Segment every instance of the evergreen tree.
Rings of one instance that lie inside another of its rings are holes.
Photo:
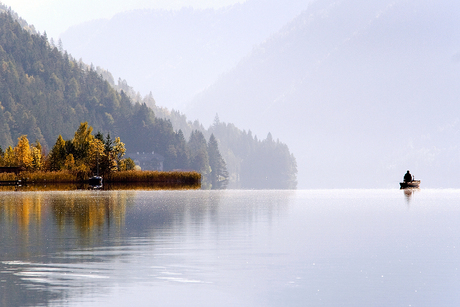
[[[64,166],[66,155],[67,157],[66,150],[66,143],[62,137],[63,136],[59,135],[54,146],[53,147],[49,155],[49,169],[53,171],[57,171],[62,169]]]
[[[32,168],[35,170],[41,170],[43,167],[43,160],[42,149],[41,145],[39,141],[37,141],[36,144],[31,147],[32,163]]]
[[[72,143],[74,150],[74,157],[79,160],[85,160],[89,155],[90,145],[94,138],[92,134],[91,135],[93,128],[90,126],[88,126],[88,122],[80,123],[80,126],[75,133]]]
[[[209,164],[211,169],[210,178],[212,189],[222,189],[226,187],[228,183],[228,174],[225,161],[223,159],[218,148],[218,143],[216,139],[212,133],[208,143],[208,150],[207,148],[209,159]]]
[[[209,160],[207,148],[207,143],[202,132],[196,130],[191,133],[188,145],[190,151],[191,163],[191,168],[199,172],[205,177],[210,171]]]

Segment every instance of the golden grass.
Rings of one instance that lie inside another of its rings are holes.
[[[129,183],[142,182],[157,183],[180,184],[188,184],[192,185],[201,183],[201,174],[197,172],[185,172],[175,171],[171,172],[151,171],[121,171],[112,173],[110,175],[107,179],[104,179],[105,182],[122,183]]]
[[[201,185],[201,174],[197,172],[185,172],[175,171],[171,172],[149,171],[121,171],[117,172],[114,172],[104,178],[104,183],[121,183],[125,184],[134,183],[153,183],[179,185],[181,184],[191,186]],[[82,180],[82,176],[72,172],[63,170],[65,171],[44,172],[40,171],[32,172],[28,171],[22,172],[17,175],[13,173],[0,173],[0,181],[12,181],[20,179],[27,183],[38,183],[42,184],[61,183],[81,183],[87,181],[87,176]]]
[[[116,183],[108,183],[103,185],[103,189],[112,190],[140,190],[144,191],[159,190],[196,190],[201,188],[201,185],[199,183],[195,184],[175,184],[161,183],[135,182],[125,183],[118,182]]]
[[[27,182],[40,183],[77,183],[81,181],[77,178],[76,174],[68,171],[61,171],[45,172],[41,171],[33,172],[26,172],[28,171],[19,173],[18,178],[23,179]]]
[[[16,174],[12,173],[0,173],[0,181],[12,181],[17,180],[17,178]]]
[[[71,183],[53,183],[49,184],[41,183],[29,183],[29,184],[9,186],[0,186],[0,191],[35,191],[33,192],[42,191],[40,192],[47,191],[73,191],[81,189],[85,189],[85,185],[81,184]]]

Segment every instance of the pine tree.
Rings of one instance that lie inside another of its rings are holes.
[[[207,149],[207,143],[202,132],[196,130],[191,133],[188,145],[190,151],[191,163],[191,168],[201,173],[205,177],[210,172],[208,152]]]
[[[208,143],[208,148],[209,164],[211,168],[210,178],[212,189],[221,189],[226,187],[228,183],[228,174],[225,161],[223,159],[220,153],[217,140],[212,133]]]
[[[91,135],[93,128],[90,126],[88,126],[88,122],[83,122],[85,123],[81,123],[74,136],[72,142],[75,152],[74,158],[78,160],[85,160],[89,156],[90,144],[94,138],[92,134]]]
[[[64,166],[66,157],[67,156],[66,149],[66,143],[60,134],[57,139],[55,144],[50,152],[48,162],[49,162],[49,166],[48,166],[50,170],[55,171],[61,170]]]

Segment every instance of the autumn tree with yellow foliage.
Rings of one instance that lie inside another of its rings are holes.
[[[26,135],[21,135],[18,139],[17,145],[13,148],[10,145],[5,152],[0,152],[0,166],[15,167],[20,167],[28,171],[69,171],[79,174],[83,177],[99,171],[105,175],[115,171],[126,170],[132,163],[123,158],[125,151],[125,146],[118,136],[113,142],[108,135],[106,140],[99,132],[96,138],[92,134],[93,128],[84,121],[75,132],[73,140],[65,141],[60,134],[55,143],[48,156],[43,156],[41,144],[38,141],[34,144],[30,145]]]
[[[0,158],[0,166],[9,167],[20,167],[26,170],[42,170],[43,166],[43,158],[42,149],[40,143],[37,141],[35,145],[30,145],[26,135],[21,135],[18,139],[17,145],[13,149],[10,145]]]
[[[122,158],[125,152],[125,146],[118,137],[112,142],[109,135],[105,141],[101,133],[97,133],[96,137],[92,135],[93,128],[85,122],[80,124],[72,140],[64,141],[61,135],[59,136],[49,155],[49,162],[50,170],[68,170],[83,174],[100,173],[106,175],[113,171],[122,170],[126,162]]]

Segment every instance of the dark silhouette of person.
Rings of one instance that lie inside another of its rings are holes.
[[[411,182],[412,180],[412,176],[409,171],[408,169],[406,173],[404,176],[404,182]]]

